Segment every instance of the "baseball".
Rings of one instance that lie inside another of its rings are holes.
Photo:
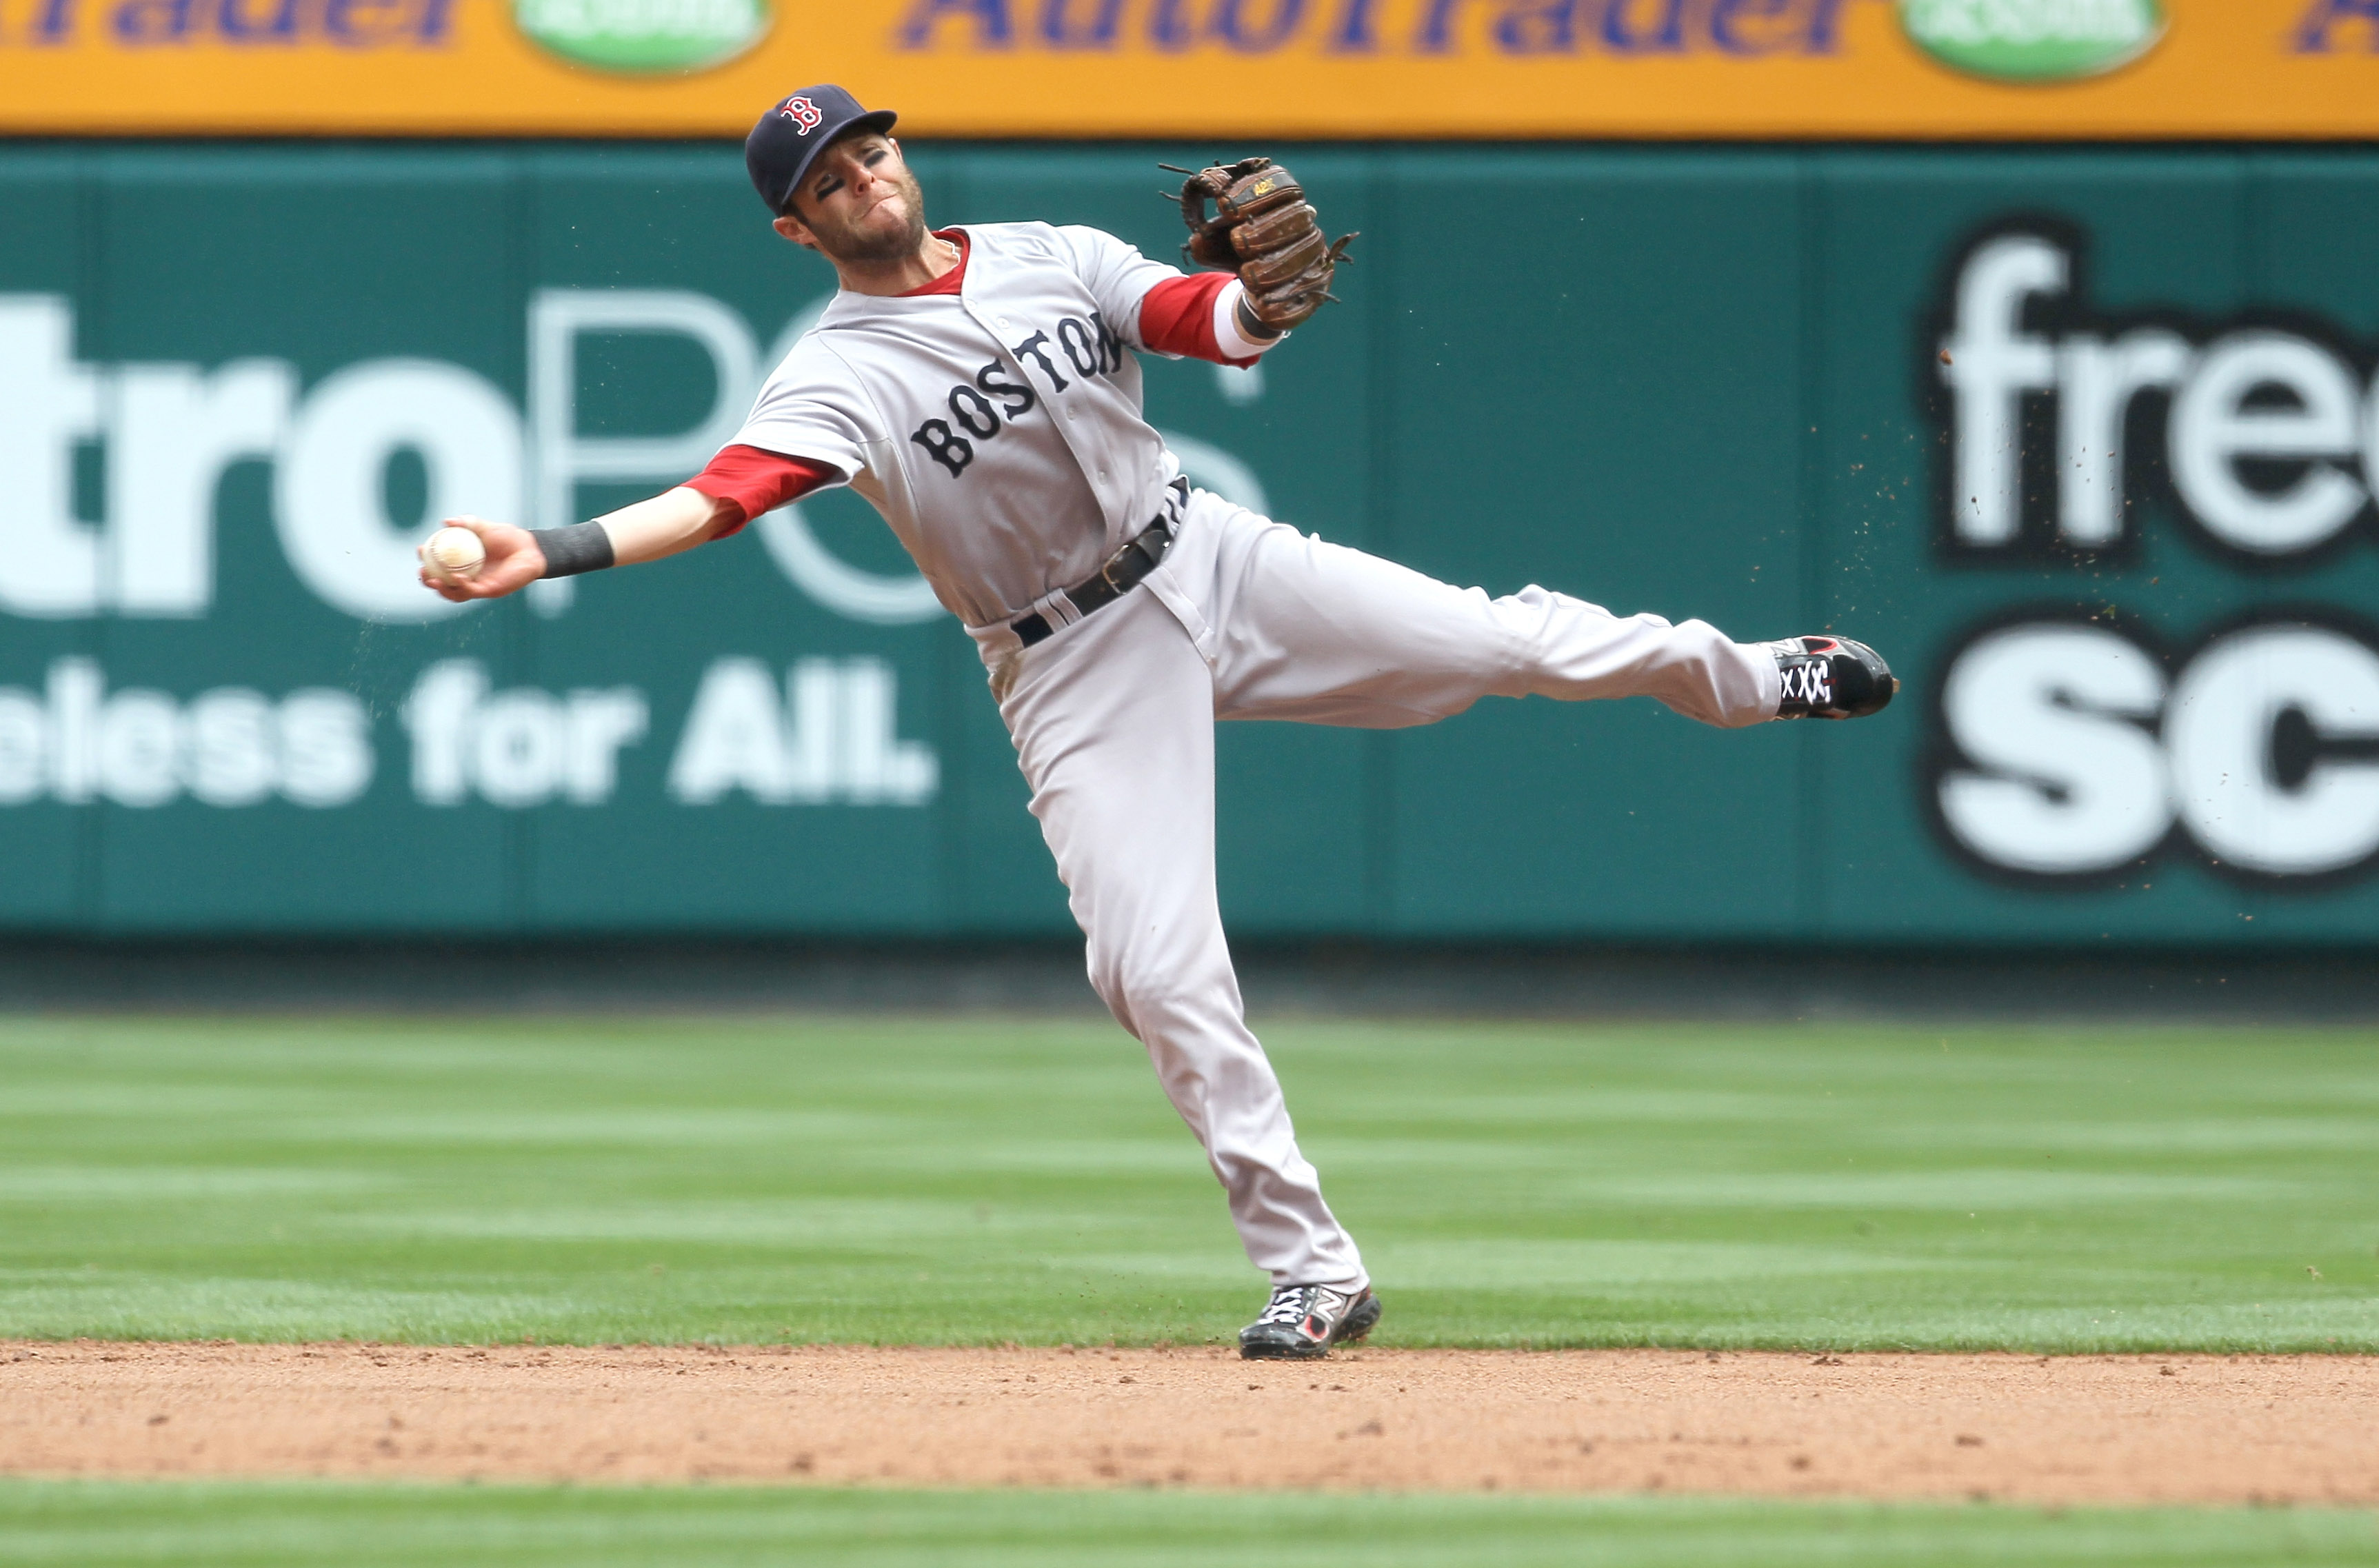
[[[485,561],[485,547],[478,535],[469,529],[458,526],[447,526],[434,533],[420,549],[421,560],[433,576],[451,581],[474,577]]]

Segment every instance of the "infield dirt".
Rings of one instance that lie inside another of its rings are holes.
[[[1353,1350],[1321,1364],[1246,1363],[1220,1348],[931,1349],[793,1346],[732,1348],[79,1343],[0,1343],[0,1473],[130,1477],[320,1476],[642,1482],[699,1479],[912,1486],[1293,1488],[1725,1494],[1877,1498],[1974,1498],[2038,1502],[2379,1502],[2379,1357],[2103,1357]]]

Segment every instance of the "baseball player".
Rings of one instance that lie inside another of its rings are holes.
[[[1298,532],[1190,486],[1142,411],[1141,353],[1250,366],[1320,308],[1346,243],[1328,244],[1289,171],[1259,158],[1191,175],[1182,190],[1193,259],[1214,269],[1187,275],[1095,229],[1029,222],[932,229],[886,111],[867,112],[841,88],[821,84],[770,106],[746,141],[747,168],[779,235],[832,262],[841,289],[765,384],[742,431],[700,476],[593,522],[534,532],[471,517],[449,520],[481,536],[486,563],[468,580],[425,569],[424,583],[454,601],[511,594],[536,579],[656,560],[731,534],[755,516],[825,486],[849,485],[882,513],[945,605],[975,639],[1086,947],[1090,979],[1121,1024],[1145,1044],[1164,1090],[1205,1149],[1251,1261],[1273,1280],[1270,1302],[1239,1338],[1247,1357],[1313,1357],[1370,1333],[1382,1313],[1361,1258],[1298,1148],[1273,1067],[1247,1025],[1218,911],[1214,865],[1214,720],[1266,718],[1384,729],[1436,722],[1491,694],[1576,700],[1648,695],[1711,726],[1867,716],[1885,706],[1898,684],[1870,648],[1830,635],[1737,644],[1704,621],[1624,616],[1536,585],[1498,599]]]

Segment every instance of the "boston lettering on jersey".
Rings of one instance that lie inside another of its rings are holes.
[[[993,440],[1010,422],[1033,410],[1039,400],[1030,385],[1008,379],[1006,365],[995,358],[978,370],[972,384],[962,382],[951,387],[946,398],[950,418],[929,417],[909,438],[954,477],[960,476],[974,458],[973,441]],[[1058,323],[1054,338],[1049,331],[1037,331],[1009,348],[1019,364],[1035,364],[1054,392],[1063,392],[1069,384],[1057,361],[1059,354],[1079,378],[1111,374],[1124,365],[1124,341],[1108,328],[1102,312],[1091,311],[1088,320],[1069,316]]]
[[[1181,465],[1143,415],[1142,354],[1215,353],[1212,324],[1223,283],[1206,284],[1103,232],[1082,226],[1026,223],[966,225],[968,254],[960,286],[894,297],[840,292],[767,380],[735,443],[828,467],[883,516],[947,607],[972,628],[1000,627],[1065,585],[1081,580],[1154,516]],[[1184,323],[1203,320],[1202,333],[1183,333]]]

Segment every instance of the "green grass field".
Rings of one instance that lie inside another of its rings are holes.
[[[0,1334],[479,1341],[1202,1342],[1229,1336],[1262,1298],[1200,1155],[1126,1036],[1093,1023],[972,1019],[380,1021],[279,1019],[0,1023]],[[1266,1030],[1306,1140],[1390,1302],[1382,1344],[2371,1351],[2379,1348],[2379,1038],[2369,1031],[1293,1022]],[[1247,1562],[1736,1564],[2379,1562],[2379,1522],[2362,1513],[1844,1507],[1681,1500],[1248,1497],[268,1485],[155,1485],[0,1483],[0,1561],[15,1563]]]
[[[1198,1342],[1231,1334],[1262,1300],[1197,1148],[1164,1102],[1136,1045],[1114,1028],[1078,1022],[853,1019],[799,1022],[14,1022],[0,1031],[0,1335],[567,1341]],[[1301,1132],[1390,1304],[1382,1344],[2379,1350],[2379,1080],[2371,1032],[1328,1023],[1269,1030]]]
[[[1379,1568],[1937,1568],[1940,1565],[2020,1563],[2028,1568],[2235,1568],[2241,1564],[2344,1565],[2379,1562],[2379,1523],[2369,1514],[2329,1510],[2143,1511],[1769,1504],[1672,1500],[1114,1493],[936,1493],[666,1488],[623,1490],[316,1485],[150,1485],[0,1484],[0,1547],[13,1568],[125,1568],[190,1564],[211,1568],[393,1568],[415,1563],[502,1568],[739,1568],[743,1565],[834,1563],[839,1568],[1209,1568],[1213,1563]]]

